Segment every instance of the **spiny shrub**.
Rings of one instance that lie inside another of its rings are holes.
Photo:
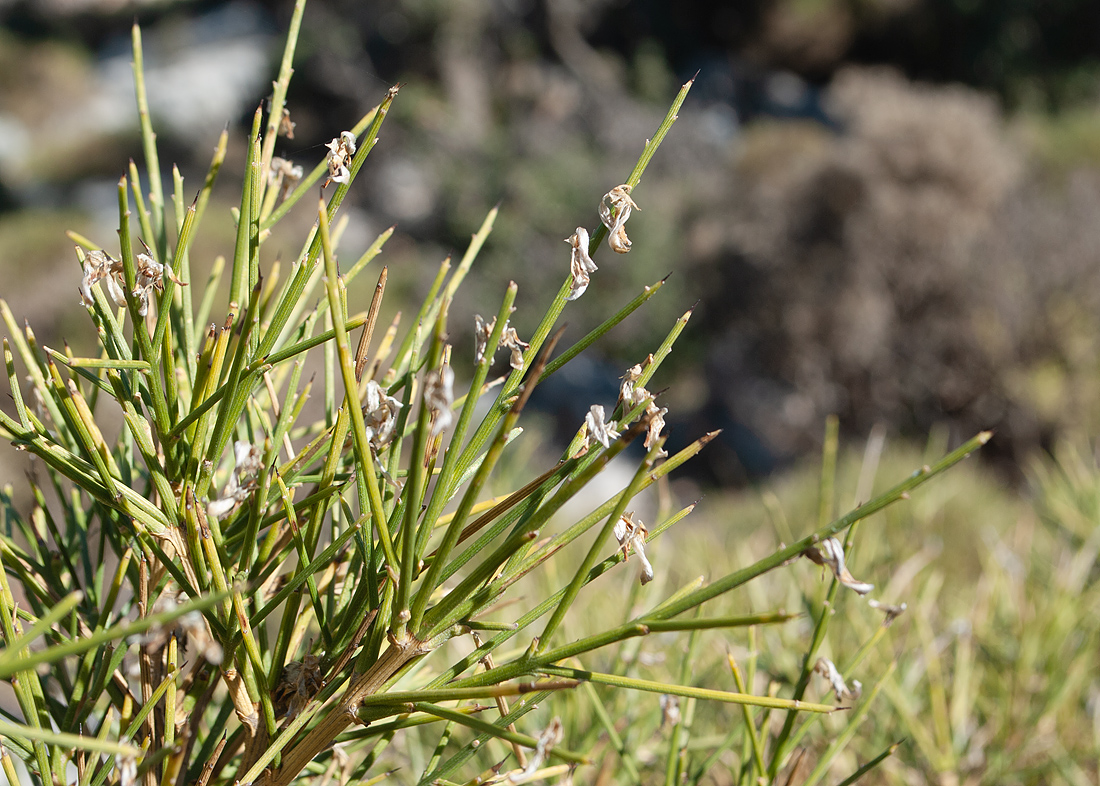
[[[605,240],[620,255],[631,250],[626,230],[640,179],[691,87],[686,83],[632,173],[598,202],[598,231],[574,230],[562,285],[527,342],[508,325],[518,287],[508,286],[494,317],[472,326],[478,349],[473,369],[451,368],[450,337],[470,340],[469,329],[448,324],[448,307],[494,224],[492,211],[455,268],[445,260],[413,319],[375,330],[387,280],[384,267],[366,313],[350,314],[346,288],[383,249],[390,229],[341,273],[337,259],[340,209],[399,92],[395,87],[356,126],[332,139],[327,157],[309,172],[275,155],[280,130],[292,129],[284,104],[304,1],[299,1],[267,115],[258,108],[249,137],[231,263],[216,262],[205,287],[192,280],[190,254],[228,145],[223,133],[202,188],[189,205],[178,170],[165,189],[145,97],[140,30],[133,30],[134,72],[148,183],[134,167],[118,182],[118,242],[74,236],[83,277],[77,285],[100,344],[94,358],[42,346],[1,301],[11,411],[0,413],[0,435],[33,457],[31,514],[19,514],[10,486],[4,491],[0,529],[0,677],[13,687],[21,715],[0,718],[6,776],[15,782],[12,750],[40,783],[288,784],[298,778],[373,783],[385,776],[380,754],[399,731],[424,727],[437,741],[401,777],[429,784],[471,778],[514,783],[566,774],[589,760],[559,718],[522,730],[527,713],[580,684],[742,704],[749,722],[740,734],[716,744],[714,758],[748,740],[742,773],[775,779],[800,735],[795,717],[836,708],[801,700],[815,665],[839,686],[844,679],[815,660],[827,617],[823,613],[791,697],[746,694],[735,668],[727,689],[647,680],[585,668],[584,658],[642,635],[781,623],[789,613],[702,616],[703,604],[802,554],[833,569],[834,585],[869,590],[846,570],[838,534],[964,457],[986,438],[981,435],[867,504],[734,573],[645,601],[646,611],[574,640],[562,625],[571,609],[600,591],[587,586],[634,556],[645,584],[661,560],[659,536],[693,510],[666,511],[648,528],[628,510],[632,499],[702,449],[710,434],[672,457],[663,452],[663,411],[646,388],[689,319],[686,313],[652,354],[625,373],[619,402],[596,403],[558,463],[502,497],[489,497],[487,483],[521,430],[517,425],[532,389],[657,293],[662,282],[651,285],[574,346],[559,351],[553,330],[566,304],[579,298],[598,269],[592,258]],[[623,489],[599,489],[605,501],[575,521],[556,514],[634,440],[644,441],[645,455]],[[320,191],[316,223],[285,275],[269,260],[263,243],[289,210]],[[512,604],[516,583],[539,570],[562,579],[520,612]],[[312,380],[302,381],[307,355],[322,354],[325,407],[308,417]],[[750,707],[783,711],[787,720],[774,740],[761,735]],[[224,270],[228,272],[228,314],[209,325]],[[488,381],[496,348],[511,350],[506,377]],[[670,784],[687,771],[686,747],[669,754]],[[639,774],[627,751],[621,750],[626,780]],[[123,423],[116,435],[102,424],[119,412]]]

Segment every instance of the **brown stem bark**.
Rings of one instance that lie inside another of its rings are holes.
[[[287,786],[314,757],[329,747],[340,733],[356,721],[358,710],[364,698],[377,692],[387,682],[412,661],[427,652],[423,642],[411,637],[403,642],[394,641],[391,636],[390,646],[368,670],[352,680],[343,697],[305,738],[285,754],[282,765],[267,782],[267,786]]]

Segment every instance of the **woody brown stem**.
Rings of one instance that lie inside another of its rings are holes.
[[[266,786],[288,786],[314,757],[329,747],[337,736],[356,721],[358,710],[364,698],[377,692],[394,676],[415,659],[427,653],[424,643],[411,637],[399,643],[391,637],[390,645],[374,664],[365,672],[352,680],[342,699],[307,736],[284,756],[282,766],[273,775]]]

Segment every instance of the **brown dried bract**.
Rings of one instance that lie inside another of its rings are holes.
[[[319,657],[307,653],[302,660],[289,663],[284,667],[280,680],[272,695],[276,717],[286,716],[289,720],[297,717],[310,701],[323,688],[323,678],[321,673]]]

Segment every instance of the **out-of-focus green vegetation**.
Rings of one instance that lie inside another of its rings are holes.
[[[1096,784],[1100,778],[1100,528],[1100,473],[1095,458],[1067,447],[1031,467],[1026,498],[976,461],[968,462],[909,500],[859,524],[847,565],[859,580],[876,584],[870,598],[908,608],[885,629],[883,613],[847,589],[836,595],[823,656],[833,659],[847,681],[861,680],[864,697],[798,736],[802,763],[783,772],[778,783],[840,782],[896,743],[900,745],[860,783],[907,784]],[[595,743],[605,759],[600,783],[625,782],[623,768],[637,768],[643,783],[661,782],[669,746],[679,744],[688,783],[735,784],[751,752],[741,712],[733,708],[680,704],[684,724],[673,729],[655,696],[611,692],[598,687],[568,697],[570,733]],[[672,570],[659,580],[673,587],[751,564],[760,555],[813,529],[820,507],[820,469],[810,463],[756,489],[704,500],[705,522],[657,541],[651,551]],[[795,682],[829,587],[828,575],[805,559],[779,568],[721,602],[731,609],[802,611],[800,620],[743,633],[703,632],[681,656],[691,659],[691,680],[696,686],[732,686],[728,655],[756,677],[749,685],[760,694]],[[918,451],[894,444],[877,461],[872,451],[842,451],[835,486],[838,506],[846,507],[875,472],[875,488],[925,460]],[[661,652],[657,640],[644,639],[624,657],[606,665],[634,676],[660,680],[678,672],[684,661]],[[628,615],[639,593],[620,584],[573,618],[578,633],[598,624],[608,613]],[[782,722],[782,713],[752,712],[764,749],[774,744]],[[826,679],[814,675],[807,700],[835,702]],[[599,719],[605,709],[613,719],[625,765]],[[709,755],[730,736],[737,741],[715,761]],[[850,739],[844,733],[853,716],[865,714]],[[924,455],[938,455],[940,437],[933,437]],[[848,747],[829,759],[843,740]]]

